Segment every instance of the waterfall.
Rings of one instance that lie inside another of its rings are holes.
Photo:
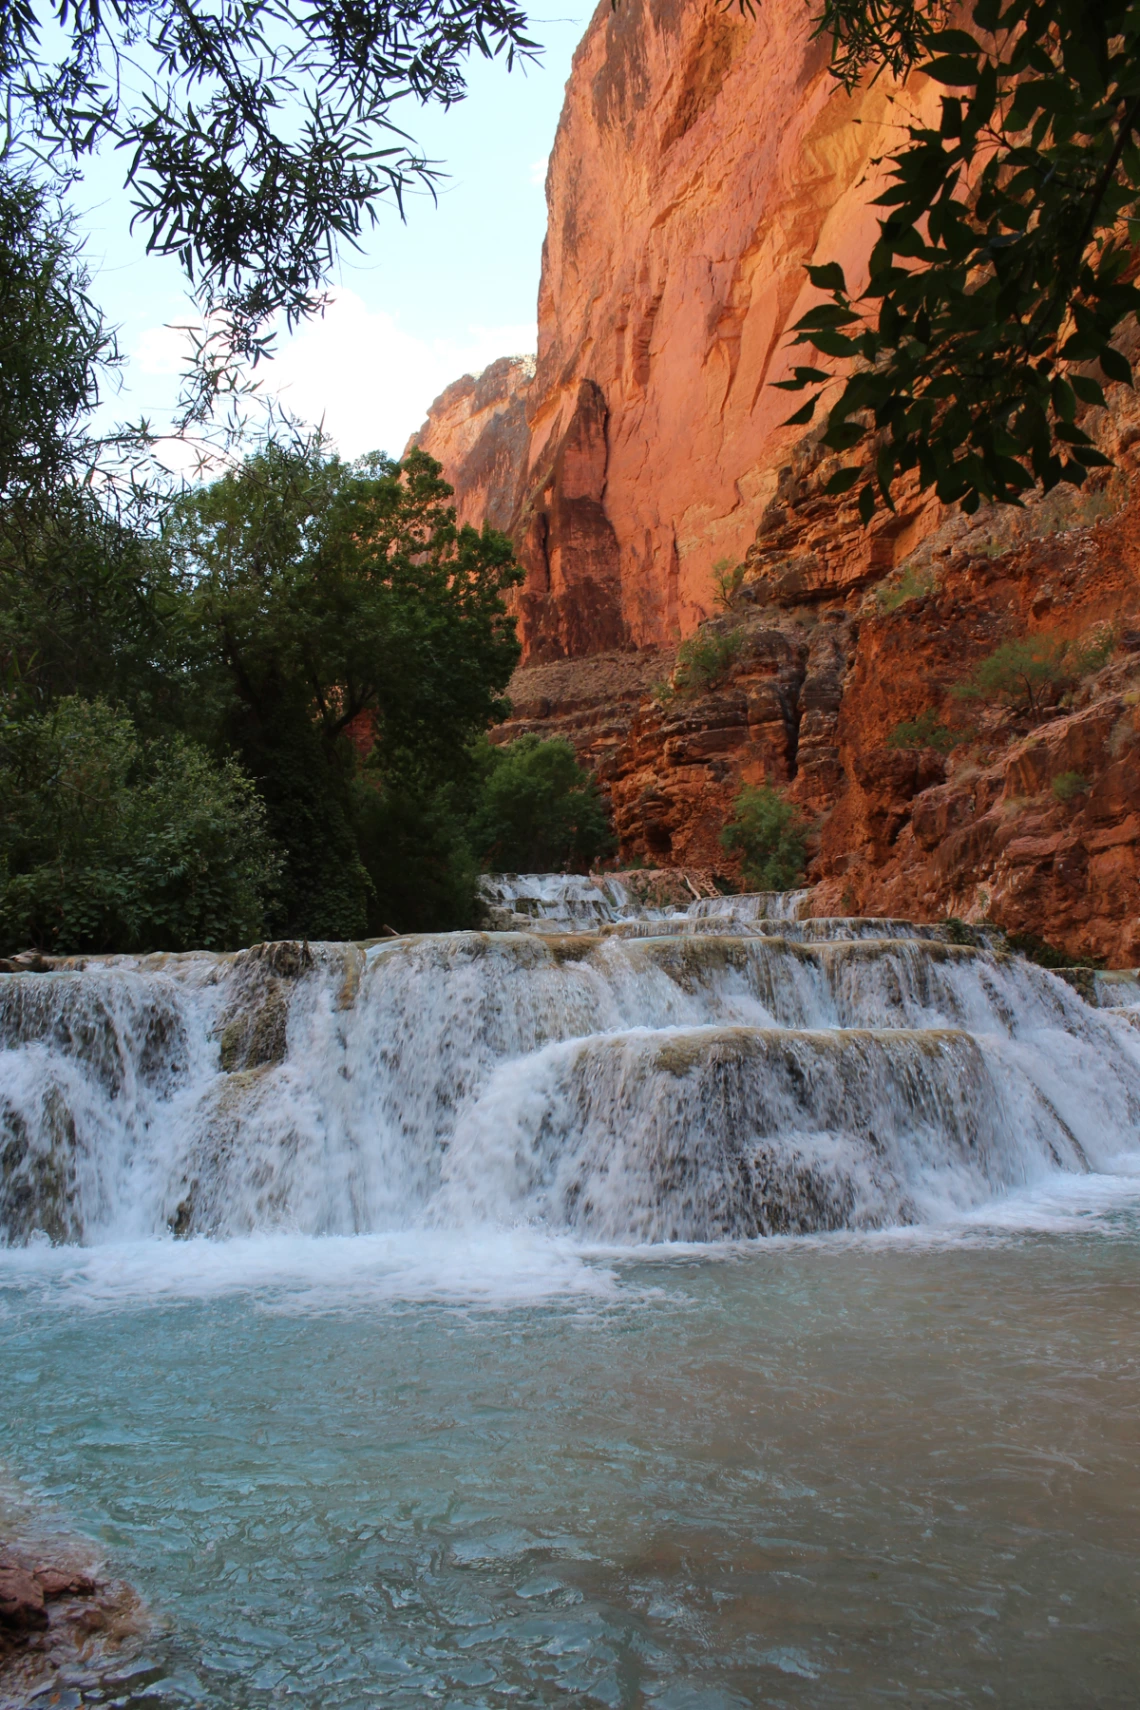
[[[543,875],[496,881],[488,902],[527,928],[408,937],[364,945],[263,945],[233,955],[79,958],[50,972],[0,974],[0,1240],[92,1243],[158,1234],[229,1236],[268,1228],[323,1233],[523,1224],[611,1243],[731,1238],[935,1221],[1058,1171],[1098,1171],[1140,1140],[1140,987],[1127,977],[1102,977],[1084,997],[1057,977],[1002,950],[987,934],[895,920],[806,919],[803,893],[672,902],[636,895],[629,882]]]

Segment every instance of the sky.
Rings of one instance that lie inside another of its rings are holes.
[[[277,358],[259,369],[263,386],[309,424],[322,423],[342,454],[351,458],[376,449],[398,456],[435,397],[449,382],[502,356],[535,350],[535,317],[545,219],[544,178],[573,52],[591,14],[584,5],[577,16],[531,15],[531,33],[546,49],[538,64],[507,71],[501,62],[470,61],[469,96],[449,111],[403,107],[394,116],[448,175],[437,188],[438,204],[422,193],[406,199],[406,224],[393,209],[383,209],[363,252],[342,257],[327,313],[279,340]],[[143,238],[129,233],[130,208],[119,160],[114,155],[92,162],[76,195],[95,299],[117,331],[127,360],[121,391],[105,405],[112,418],[165,424],[176,396],[183,336],[173,329],[194,317],[177,263],[145,255]]]

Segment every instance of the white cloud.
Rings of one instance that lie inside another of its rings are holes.
[[[530,169],[530,183],[539,188],[545,188],[545,183],[549,159],[548,155],[532,163]]]
[[[477,372],[499,356],[532,353],[536,345],[536,325],[469,326],[465,337],[424,340],[402,328],[397,317],[382,310],[371,310],[356,293],[345,289],[336,291],[323,318],[309,322],[279,345],[279,355],[256,370],[263,394],[276,396],[292,414],[313,425],[321,422],[343,456],[354,457],[375,449],[399,456],[411,433],[420,426],[433,399],[451,382],[468,372]],[[144,332],[131,356],[143,374],[176,376],[186,355],[186,335],[175,328],[155,327]]]
[[[183,370],[187,356],[188,342],[184,329],[173,325],[149,327],[142,334],[131,355],[131,360],[141,374],[148,376],[178,376]]]

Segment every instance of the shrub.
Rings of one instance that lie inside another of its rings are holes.
[[[732,558],[722,558],[714,563],[712,571],[715,591],[714,597],[717,604],[724,610],[729,610],[743,583],[746,571],[745,563],[733,564]]]
[[[786,890],[794,887],[802,877],[806,861],[806,840],[809,828],[796,807],[769,785],[741,787],[734,803],[734,817],[722,830],[720,840],[725,850],[741,854],[743,877],[756,890]]]
[[[695,695],[717,686],[727,674],[743,643],[743,636],[737,629],[724,632],[699,629],[679,646],[670,684],[656,686],[654,692],[657,699],[665,701],[676,695]]]
[[[1089,636],[1075,641],[1048,635],[1029,636],[1006,642],[977,664],[969,680],[956,686],[952,692],[959,698],[981,700],[1035,716],[1042,706],[1076,684],[1080,678],[1102,668],[1115,644],[1115,631],[1109,626],[1100,626]]]
[[[928,567],[921,570],[911,567],[904,567],[895,578],[891,579],[876,590],[875,599],[880,612],[888,615],[910,601],[921,598],[933,591],[937,584],[934,570]]]
[[[953,693],[961,699],[976,699],[1035,714],[1051,691],[1058,691],[1073,679],[1067,662],[1068,642],[1054,637],[1038,636],[1022,638],[1005,643],[976,665],[970,679],[954,688]]]
[[[926,708],[915,720],[899,722],[887,738],[887,745],[894,748],[930,748],[941,754],[946,754],[963,740],[963,736],[955,733],[937,719],[937,715],[932,708]]]
[[[1052,793],[1060,802],[1068,802],[1077,796],[1086,793],[1090,787],[1089,782],[1080,772],[1068,771],[1057,775],[1052,782]]]
[[[485,868],[496,871],[587,871],[594,861],[613,852],[615,844],[596,779],[578,763],[573,746],[563,738],[542,740],[535,735],[526,735],[498,749],[485,744],[484,761],[486,774],[470,826],[471,845]]]
[[[1078,968],[1099,969],[1103,967],[1103,958],[1091,957],[1075,957],[1056,947],[1034,934],[1028,933],[1007,934],[1006,943],[1008,948],[1047,969]]]
[[[204,750],[179,735],[144,744],[131,720],[106,704],[73,696],[61,699],[49,713],[6,723],[0,736],[0,787],[6,807],[0,839],[0,939],[8,950],[29,946],[63,953],[235,948],[261,936],[266,902],[276,881],[280,864],[266,833],[264,808],[251,782],[231,760],[218,765]]]
[[[1069,652],[1074,676],[1083,677],[1100,670],[1106,663],[1117,643],[1117,630],[1115,625],[1105,623],[1097,626],[1085,636],[1070,644]]]

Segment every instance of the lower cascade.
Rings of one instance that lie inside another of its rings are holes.
[[[1140,1139],[1140,987],[1127,976],[1100,976],[1083,996],[1059,977],[1006,952],[986,930],[879,920],[805,918],[805,893],[639,906],[630,886],[548,875],[495,882],[488,899],[495,930],[395,938],[372,944],[265,944],[239,953],[56,960],[49,971],[0,974],[0,1240],[96,1243],[157,1234],[227,1236],[272,1229],[314,1234],[525,1224],[610,1244],[711,1240],[939,1221],[1055,1172],[1102,1171]]]

